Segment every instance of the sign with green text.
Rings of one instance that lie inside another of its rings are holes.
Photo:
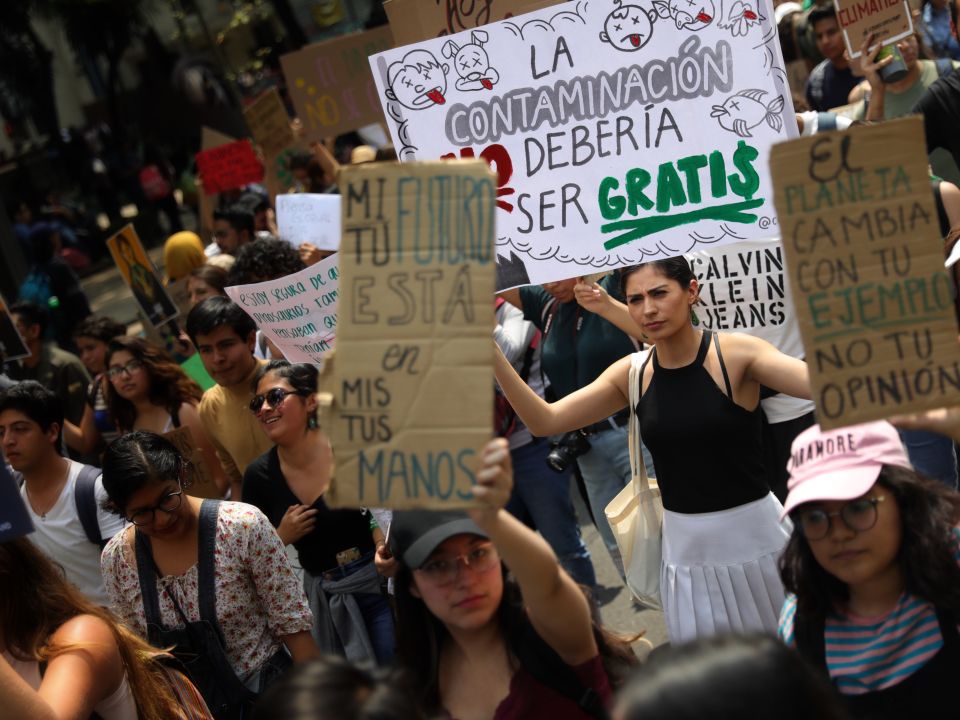
[[[797,135],[797,127],[772,13],[758,0],[657,0],[644,4],[592,1],[566,3],[374,55],[370,61],[394,146],[401,161],[480,157],[497,171],[497,235],[498,289],[576,277],[714,246],[778,235],[767,162],[770,145]]]
[[[325,500],[334,507],[451,508],[473,505],[471,490],[483,445],[490,440],[493,401],[491,333],[494,327],[494,255],[496,183],[494,175],[485,164],[476,160],[409,164],[376,163],[345,167],[341,172],[342,224],[338,344],[321,377],[322,423],[333,444],[337,470]]]
[[[775,146],[771,154],[771,170],[790,281],[810,374],[818,422],[827,429],[960,402],[960,361],[951,282],[944,268],[943,244],[929,179],[922,120],[910,118],[792,141]]]

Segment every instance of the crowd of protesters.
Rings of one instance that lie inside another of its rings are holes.
[[[308,243],[295,247],[280,237],[271,198],[257,186],[222,194],[210,228],[185,231],[165,173],[140,177],[172,231],[163,248],[163,283],[183,285],[187,314],[149,339],[92,310],[78,278],[77,242],[66,210],[35,223],[26,204],[16,207],[17,234],[31,267],[9,312],[29,354],[3,364],[0,387],[0,448],[36,530],[0,546],[0,715],[14,718],[136,720],[215,718],[619,718],[890,718],[952,715],[951,678],[960,668],[960,498],[957,492],[958,408],[826,431],[816,425],[795,312],[775,331],[726,332],[699,316],[702,266],[739,247],[705,250],[613,271],[595,282],[580,277],[502,292],[496,300],[495,427],[479,462],[471,511],[334,509],[324,501],[333,473],[333,448],[318,419],[317,367],[288,362],[224,288],[284,278],[327,255]],[[907,72],[890,84],[869,42],[855,61],[847,55],[832,4],[774,3],[785,55],[804,81],[793,89],[800,135],[923,112],[933,170],[930,177],[948,264],[960,230],[960,117],[960,53],[953,0],[930,0],[918,9],[917,32],[897,44]],[[596,569],[580,527],[591,519],[623,582],[626,570],[604,509],[631,482],[631,416],[640,429],[639,458],[664,500],[660,597],[669,641],[641,664],[635,650],[643,629],[604,627]],[[292,156],[288,166],[300,192],[336,192],[336,175],[317,146]],[[389,148],[358,147],[353,162],[396,160]]]

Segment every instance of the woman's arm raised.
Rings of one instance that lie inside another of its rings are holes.
[[[537,395],[523,380],[495,344],[495,376],[503,392],[518,415],[530,431],[536,436],[543,437],[585,427],[608,417],[624,407],[628,400],[627,380],[630,362],[629,356],[618,361],[606,369],[595,381],[554,403],[548,403]]]
[[[537,632],[558,654],[567,665],[575,666],[584,663],[597,655],[598,649],[594,638],[589,604],[584,594],[570,576],[560,567],[556,555],[544,539],[504,510],[512,489],[512,472],[509,448],[505,439],[496,439],[487,444],[482,455],[482,467],[477,476],[474,494],[482,506],[469,512],[473,520],[492,540],[504,562],[511,571],[519,584],[528,616]]]
[[[740,354],[746,358],[745,376],[780,393],[803,399],[811,399],[811,393],[808,368],[806,362],[785,354],[766,341],[749,335],[738,333],[729,337],[735,338]]]

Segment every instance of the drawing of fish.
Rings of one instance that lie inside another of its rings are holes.
[[[763,104],[763,98],[768,92],[760,89],[748,89],[740,92],[730,97],[721,105],[713,105],[711,111],[711,117],[716,118],[723,129],[736,133],[739,137],[752,137],[750,130],[765,122],[778,133],[782,128],[782,119],[780,114],[784,107],[785,102],[782,96],[777,96],[767,104]]]

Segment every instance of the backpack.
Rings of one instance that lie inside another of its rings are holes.
[[[498,437],[508,438],[517,430],[518,420],[516,413],[499,387],[495,385],[494,410],[494,430]],[[542,333],[537,330],[525,352],[519,373],[524,382],[528,380],[533,361],[542,338]],[[497,297],[495,305],[497,311],[505,303],[505,299]]]
[[[35,265],[24,280],[19,289],[18,296],[18,301],[33,303],[48,311],[50,306],[50,301],[54,297],[50,277],[48,273],[38,265]]]
[[[95,491],[97,478],[101,473],[100,469],[89,465],[83,465],[78,474],[74,489],[74,500],[79,521],[89,542],[99,546],[101,550],[105,547],[106,543],[101,534],[98,517],[98,510]],[[23,487],[24,479],[20,473],[14,473],[18,486]]]

